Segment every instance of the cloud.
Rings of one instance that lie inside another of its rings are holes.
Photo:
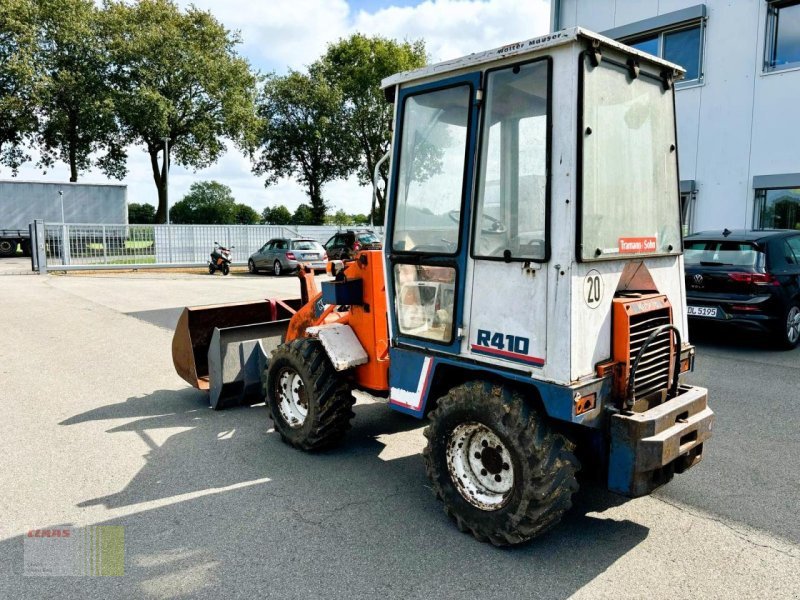
[[[230,29],[241,31],[243,42],[240,51],[258,70],[284,72],[289,68],[302,69],[322,54],[328,44],[357,31],[369,35],[411,40],[424,38],[431,62],[451,59],[546,33],[549,26],[549,2],[545,0],[427,0],[414,6],[389,6],[376,11],[352,10],[345,0],[275,0],[256,2],[244,0],[179,0],[182,7],[193,5],[211,12]],[[266,206],[284,204],[292,210],[307,199],[303,189],[291,180],[283,180],[269,188],[264,188],[263,179],[252,174],[249,161],[232,147],[214,166],[195,172],[174,165],[170,172],[169,190],[171,203],[184,196],[193,182],[214,179],[231,187],[237,200],[249,204],[260,211]],[[148,156],[141,148],[129,148],[129,176],[122,182],[128,185],[128,201],[158,203]],[[333,209],[343,208],[349,212],[368,213],[371,201],[371,188],[359,186],[354,178],[328,184],[322,192]],[[19,179],[68,181],[69,168],[60,163],[45,176],[29,163],[21,169]],[[107,181],[100,171],[82,175],[80,181],[90,183]]]
[[[490,0],[486,1],[452,0],[428,0],[414,7],[389,7],[373,13],[358,12],[352,30],[401,39],[425,39],[431,62],[446,60],[546,33],[549,27],[549,2],[544,0]]]
[[[274,70],[282,73],[289,67],[300,70],[312,62],[324,52],[327,43],[347,35],[350,21],[350,8],[345,0],[274,0],[255,2],[251,0],[180,0],[180,4],[187,7],[192,4],[201,9],[210,11],[231,30],[240,30],[243,40],[242,53],[258,68],[263,71]]]

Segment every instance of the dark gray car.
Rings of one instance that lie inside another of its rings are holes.
[[[248,268],[251,273],[257,273],[261,271],[271,272],[276,275],[296,271],[301,263],[308,263],[316,271],[325,270],[328,260],[326,252],[322,245],[315,240],[300,238],[274,238],[266,243],[258,251],[251,255],[248,261]]]
[[[781,347],[789,349],[800,345],[800,232],[793,230],[732,230],[698,232],[684,239],[684,252],[687,311],[690,323],[702,321],[739,327],[769,333]]]

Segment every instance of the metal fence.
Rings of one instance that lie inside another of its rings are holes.
[[[112,225],[90,224],[43,224],[43,252],[48,270],[77,270],[131,268],[189,267],[205,265],[215,243],[233,249],[233,265],[245,265],[249,257],[271,239],[277,237],[307,237],[324,243],[339,230],[348,229],[326,226],[219,225]],[[376,233],[382,236],[382,228],[376,228]]]

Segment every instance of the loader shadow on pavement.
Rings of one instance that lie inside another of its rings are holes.
[[[124,489],[112,495],[84,500],[81,506],[103,505],[112,510],[138,509],[103,524],[125,525],[126,555],[125,576],[114,582],[107,578],[64,578],[55,589],[39,578],[24,578],[24,585],[35,597],[73,593],[108,596],[124,587],[125,596],[177,598],[190,597],[424,597],[465,595],[486,597],[565,598],[582,588],[647,537],[648,529],[631,521],[607,519],[598,514],[621,499],[600,489],[584,489],[575,497],[576,505],[554,531],[523,547],[496,549],[456,530],[430,491],[418,451],[419,441],[409,443],[421,423],[377,404],[357,405],[353,429],[342,447],[325,453],[305,454],[289,447],[271,430],[264,405],[218,412],[208,410],[204,395],[194,390],[163,390],[77,415],[60,423],[67,427],[87,420],[136,419],[108,430],[109,434],[132,430],[149,443],[146,464]],[[20,556],[12,571],[21,573],[21,552],[7,548],[6,556]],[[0,543],[21,548],[20,537]]]

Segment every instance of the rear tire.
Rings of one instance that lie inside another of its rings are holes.
[[[215,273],[216,269],[214,265],[210,263],[209,262],[208,268],[209,274],[213,275]]]
[[[344,379],[333,367],[320,342],[314,339],[302,338],[279,346],[273,353],[265,378],[265,393],[271,417],[278,432],[285,443],[305,451],[314,451],[332,446],[339,442],[350,427],[350,421],[354,414],[352,410],[355,401]]]
[[[500,546],[524,543],[554,527],[571,505],[571,496],[579,489],[575,474],[581,466],[573,453],[574,445],[562,435],[552,431],[544,419],[515,392],[504,386],[482,381],[474,381],[453,388],[429,415],[430,423],[424,433],[429,442],[422,454],[435,497],[443,501],[445,513],[453,519],[461,531],[470,533],[478,540]]]
[[[790,350],[798,346],[800,342],[800,304],[797,302],[792,302],[789,306],[781,325],[777,326],[775,337],[778,346],[786,350]]]
[[[279,260],[275,260],[273,267],[273,272],[275,276],[281,276],[282,272],[282,266]]]

